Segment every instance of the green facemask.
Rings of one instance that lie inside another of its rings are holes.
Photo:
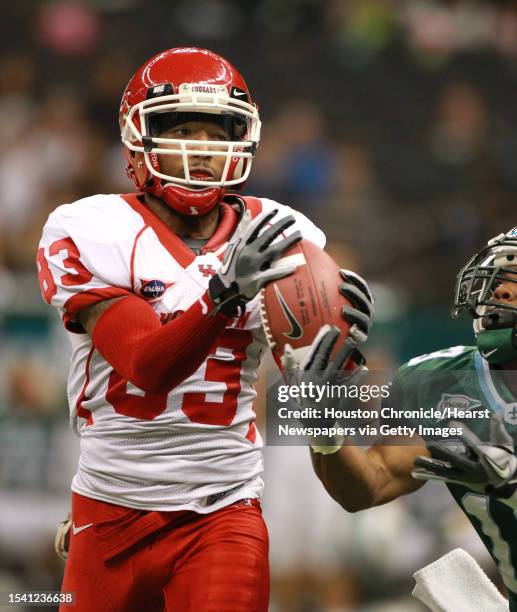
[[[480,331],[477,335],[476,341],[477,347],[483,357],[491,364],[497,365],[514,361],[517,361],[517,328],[512,327],[497,329]]]

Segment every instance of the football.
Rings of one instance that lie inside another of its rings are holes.
[[[347,336],[350,327],[341,314],[342,308],[350,302],[339,292],[339,286],[344,282],[339,273],[340,268],[330,255],[305,238],[287,251],[273,266],[277,266],[288,262],[296,264],[297,268],[291,275],[270,283],[261,291],[261,318],[268,341],[276,358],[281,358],[287,343],[295,349],[306,347],[310,345],[323,324],[336,325]]]

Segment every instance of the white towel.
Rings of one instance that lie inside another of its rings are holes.
[[[417,583],[412,594],[434,612],[508,612],[509,608],[508,603],[485,574],[474,559],[463,549],[457,548],[434,562],[417,571],[413,575]]]

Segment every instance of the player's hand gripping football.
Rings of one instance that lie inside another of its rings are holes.
[[[336,326],[324,325],[309,348],[302,356],[300,349],[295,350],[287,343],[282,358],[282,364],[285,369],[284,374],[289,385],[299,387],[305,384],[321,385],[332,384],[343,385],[358,384],[367,371],[365,359],[358,349],[358,344],[362,343],[363,333],[357,334],[352,331],[348,337],[344,340],[334,359],[330,359],[332,352],[341,335],[340,331]],[[331,454],[338,451],[343,441],[342,437],[318,437],[309,437],[309,443],[313,451],[322,454]],[[305,426],[331,429],[335,427],[336,419],[314,418],[299,419]],[[325,398],[325,407],[332,407],[336,409],[344,409],[348,400],[344,396],[335,398]],[[300,408],[318,408],[313,400],[299,398],[298,403]],[[354,369],[344,370],[350,362],[354,362]]]
[[[415,459],[415,468],[412,472],[413,478],[428,480],[439,480],[450,483],[462,484],[491,496],[506,498],[513,494],[517,486],[517,458],[515,454],[514,442],[506,430],[500,414],[493,414],[490,423],[490,439],[488,443],[482,441],[467,427],[461,423],[452,421],[450,426],[462,428],[464,433],[460,438],[462,444],[461,448],[453,447],[450,443],[436,442],[428,442],[427,447],[431,454],[431,458],[420,456]]]
[[[258,215],[254,220],[249,211],[245,212],[227,248],[221,268],[211,279],[209,285],[210,297],[216,306],[216,310],[231,316],[248,301],[255,297],[268,282],[285,277],[294,272],[296,268],[295,264],[279,265],[273,268],[271,264],[293,245],[301,240],[302,236],[298,230],[273,244],[276,238],[295,222],[294,216],[289,215],[277,221],[265,229],[268,224],[276,215],[278,210]]]

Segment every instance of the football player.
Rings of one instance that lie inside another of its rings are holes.
[[[242,77],[228,61],[211,51],[192,47],[166,50],[147,61],[128,82],[120,108],[120,125],[129,174],[138,191],[121,195],[97,195],[58,207],[46,222],[37,257],[40,286],[45,302],[58,308],[73,345],[68,390],[72,427],[82,443],[79,464],[73,483],[71,520],[62,523],[55,542],[61,551],[70,545],[62,589],[76,592],[77,610],[260,612],[268,610],[268,539],[259,504],[262,487],[262,443],[252,408],[257,367],[267,344],[259,315],[259,291],[269,282],[293,273],[295,266],[278,258],[302,237],[324,247],[325,235],[299,212],[270,200],[235,195],[248,177],[260,136],[259,114]],[[353,274],[340,287],[353,303],[343,316],[366,334],[370,307]]]
[[[510,610],[517,612],[517,463],[514,441],[517,430],[517,283],[517,228],[491,239],[487,246],[471,258],[457,277],[453,315],[465,309],[473,316],[477,346],[457,346],[415,358],[398,368],[386,406],[401,410],[428,409],[448,405],[462,407],[467,415],[469,408],[489,408],[490,419],[471,418],[463,422],[451,423],[464,431],[456,445],[443,441],[426,441],[417,437],[404,445],[373,444],[367,451],[357,446],[341,446],[342,440],[326,440],[325,445],[313,443],[311,453],[314,469],[330,495],[348,511],[354,512],[383,504],[417,489],[430,479],[443,481],[480,536],[498,567],[509,594]],[[328,378],[335,367],[328,354],[340,335],[334,328],[321,335],[295,375],[312,380]],[[344,342],[337,360],[346,361],[347,346]],[[444,425],[437,419],[429,419],[428,425]]]

